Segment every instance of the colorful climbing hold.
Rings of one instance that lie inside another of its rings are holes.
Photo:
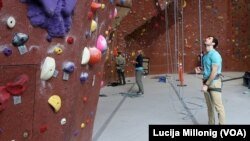
[[[97,24],[95,20],[92,20],[91,23],[91,32],[92,32],[96,31],[97,27]]]
[[[54,52],[58,55],[62,54],[63,51],[62,48],[58,47],[55,47],[54,50]]]
[[[8,28],[14,28],[16,24],[16,21],[14,17],[10,16],[7,20],[7,24]]]
[[[85,33],[85,38],[87,39],[91,37],[91,32],[87,31]]]
[[[21,33],[15,33],[12,41],[12,44],[17,47],[23,45],[28,41],[29,37],[27,34]]]
[[[132,6],[132,0],[116,0],[116,5],[123,7],[126,7],[131,8]]]
[[[86,124],[85,123],[81,123],[81,126],[79,127],[84,128],[86,127]]]
[[[118,14],[117,8],[115,8],[113,13],[113,17],[116,18]]]
[[[29,136],[28,130],[27,132],[26,130],[23,134],[23,138],[28,138]]]
[[[87,15],[88,19],[91,20],[92,20],[94,15],[92,11],[89,11]]]
[[[82,72],[80,76],[80,80],[82,83],[86,81],[87,80],[89,75],[88,74],[87,72]]]
[[[101,81],[100,86],[103,87],[104,83],[104,81]]]
[[[61,100],[60,96],[56,95],[51,96],[48,100],[48,103],[51,105],[55,112],[58,112],[60,110],[61,106]]]
[[[83,50],[82,54],[82,58],[81,63],[83,65],[85,65],[89,62],[90,58],[90,52],[88,48],[89,47],[85,47]]]
[[[90,53],[90,57],[89,64],[92,65],[96,64],[101,61],[101,51],[94,47],[90,48],[89,49]]]
[[[69,44],[73,44],[74,42],[74,38],[70,36],[71,37],[67,37],[67,43]]]
[[[92,2],[91,5],[91,10],[95,11],[100,8],[103,9],[105,8],[105,4],[98,3],[96,2]]]
[[[56,66],[55,59],[51,57],[46,57],[44,62],[41,67],[41,71],[40,78],[42,80],[47,80],[51,78],[53,76],[55,69]]]
[[[26,84],[29,80],[29,79],[28,75],[24,74],[23,74],[19,76],[18,77],[14,82],[10,82],[6,84],[6,90],[11,94],[9,95],[15,96],[19,96],[23,94],[23,93],[27,88]]]
[[[3,50],[3,54],[6,56],[10,56],[12,53],[12,49],[8,47],[5,47]]]
[[[66,122],[66,118],[62,118],[60,122],[61,125],[65,125],[67,121]]]
[[[108,35],[109,33],[108,29],[107,31],[106,29],[105,34]]]
[[[42,125],[40,128],[40,133],[43,133],[47,131],[48,127],[47,125]]]
[[[87,118],[86,123],[89,124],[91,120],[89,118],[88,120]]]
[[[99,35],[98,39],[97,40],[97,44],[96,45],[97,49],[98,49],[103,53],[106,49],[107,51],[107,42],[105,38],[103,37],[105,36]]]
[[[66,62],[65,64],[64,62],[63,71],[66,73],[72,73],[73,72],[75,68],[75,64],[72,62]]]
[[[85,96],[82,98],[83,102],[87,102],[88,99],[87,96]]]

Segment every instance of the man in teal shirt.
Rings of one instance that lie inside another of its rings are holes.
[[[208,111],[208,117],[209,119],[208,124],[215,124],[215,122],[214,107],[218,114],[219,124],[224,124],[225,122],[225,114],[224,107],[222,101],[222,92],[221,94],[222,82],[220,76],[221,76],[222,64],[222,59],[220,54],[215,50],[218,44],[218,40],[214,37],[212,36],[208,36],[205,41],[206,50],[207,52],[203,57],[202,62],[203,60],[203,68],[199,67],[195,68],[196,73],[201,73],[202,69],[203,71],[203,83],[202,90],[204,93],[207,105]]]

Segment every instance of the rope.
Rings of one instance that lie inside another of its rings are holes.
[[[174,3],[174,43],[175,53],[174,66],[176,74],[177,72],[177,60],[178,56],[177,51],[177,25],[176,27],[177,19],[177,12],[176,14],[177,10],[177,1],[175,0]]]
[[[182,30],[182,60],[183,72],[186,72],[184,71],[185,69],[185,65],[184,56],[185,52],[184,47],[184,38],[185,40],[184,35],[184,14],[183,5],[181,8],[182,17],[181,20],[182,26],[181,24]]]
[[[168,31],[168,14],[167,9],[168,11],[166,2],[164,2],[165,6],[164,4],[165,8],[165,22],[166,26],[165,24],[166,28],[166,42],[167,56],[167,65],[171,64],[168,62],[170,62],[168,56],[169,52],[168,39],[167,35]],[[167,71],[168,71],[169,74],[170,72],[170,68],[169,66]]]
[[[199,34],[200,38],[200,54],[202,51],[202,22],[201,15],[202,17],[201,13],[201,9],[202,11],[201,7],[201,3],[202,5],[201,0],[199,0],[199,6],[198,4],[199,8],[199,32],[200,36]],[[202,61],[201,60],[201,62],[202,62]],[[202,63],[201,64],[202,66]]]
[[[166,38],[167,54],[168,57],[167,58],[167,63],[170,64],[168,68],[168,70],[169,74],[172,69],[172,73],[174,72],[172,56],[172,51],[170,45],[171,45],[170,40],[169,26],[168,15],[168,6],[165,1],[165,14],[166,30]]]

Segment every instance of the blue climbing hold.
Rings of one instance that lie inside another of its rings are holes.
[[[86,31],[85,34],[85,38],[87,39],[91,37],[91,32]]]
[[[75,67],[74,63],[72,62],[68,62],[65,64],[64,65],[63,71],[67,73],[72,73],[74,71]]]
[[[120,0],[120,4],[123,5],[125,4],[125,0]]]
[[[82,83],[86,81],[88,78],[88,73],[86,72],[82,72],[80,76],[80,80]]]
[[[109,0],[111,4],[114,4],[114,0]]]
[[[5,56],[10,56],[12,53],[12,49],[7,47],[5,48],[4,48],[3,52]]]

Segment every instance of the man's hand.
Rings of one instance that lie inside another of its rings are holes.
[[[195,70],[196,74],[200,74],[202,70],[201,69],[200,67],[196,67]]]
[[[208,89],[208,86],[207,85],[203,85],[202,87],[202,91],[206,93]]]
[[[133,64],[137,64],[137,62],[133,60],[132,62]]]

